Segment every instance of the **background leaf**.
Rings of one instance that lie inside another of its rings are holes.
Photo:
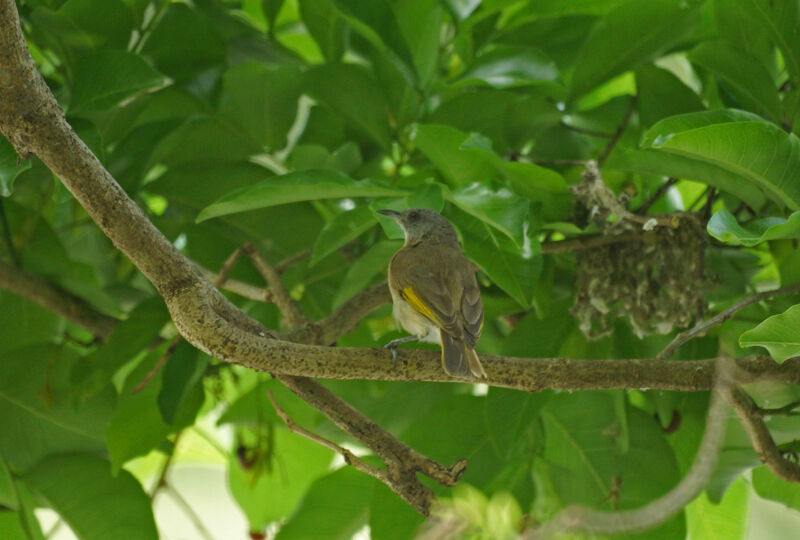
[[[740,346],[745,347],[760,346],[766,348],[774,359],[779,362],[795,356],[800,356],[800,305],[792,307],[780,314],[771,316],[752,329],[745,332],[740,336],[739,341]]]

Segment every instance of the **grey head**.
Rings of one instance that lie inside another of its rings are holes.
[[[450,223],[439,213],[430,209],[414,208],[399,212],[388,210],[378,210],[377,212],[394,219],[403,229],[405,236],[405,245],[414,244],[422,240],[427,242],[458,246],[459,242],[456,232]]]

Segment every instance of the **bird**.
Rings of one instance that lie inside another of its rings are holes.
[[[474,349],[482,331],[484,314],[479,285],[475,276],[477,267],[464,254],[456,232],[448,220],[436,211],[422,208],[414,208],[399,212],[390,209],[376,211],[396,221],[403,230],[405,238],[404,245],[393,255],[388,268],[388,282],[393,302],[393,315],[398,324],[412,335],[388,342],[385,347],[391,349],[396,363],[398,345],[415,340],[440,344],[442,348],[442,363],[444,371],[452,376],[486,378],[486,373]]]

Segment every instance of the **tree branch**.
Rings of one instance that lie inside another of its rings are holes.
[[[253,244],[247,244],[244,249],[251,261],[266,282],[271,293],[271,300],[280,310],[287,324],[290,328],[294,328],[308,324],[308,320],[302,312],[296,301],[292,299],[288,291],[284,285],[276,268],[271,265],[258,250]]]
[[[23,270],[0,261],[0,287],[35,302],[42,307],[63,317],[67,320],[86,329],[101,340],[107,338],[117,323],[116,319],[100,312],[86,302],[55,286],[40,277],[29,274]]]
[[[627,127],[635,110],[638,99],[638,95],[634,95],[630,103],[627,111],[620,124],[608,143],[596,160],[598,165],[602,165],[613,150]]]
[[[699,322],[692,328],[676,335],[674,339],[657,355],[656,360],[668,360],[674,353],[681,346],[699,335],[703,334],[710,329],[723,323],[731,318],[740,310],[752,304],[771,298],[778,296],[795,294],[800,292],[800,284],[795,284],[773,290],[760,292],[747,297],[711,318]]]
[[[762,412],[750,396],[739,387],[731,387],[725,397],[738,416],[747,434],[754,449],[763,463],[778,477],[789,482],[800,482],[800,465],[784,457],[774,441],[762,417]]]

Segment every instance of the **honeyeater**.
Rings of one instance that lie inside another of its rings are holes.
[[[397,345],[413,340],[440,343],[442,347],[442,365],[447,373],[459,376],[487,377],[474,349],[483,325],[483,308],[478,284],[475,276],[476,266],[464,255],[454,227],[441,215],[433,210],[416,208],[401,212],[382,210],[377,211],[395,220],[403,229],[405,237],[404,246],[393,255],[388,270],[388,281],[393,301],[393,315],[401,327],[413,335],[387,343],[386,347],[392,349],[395,359]]]

